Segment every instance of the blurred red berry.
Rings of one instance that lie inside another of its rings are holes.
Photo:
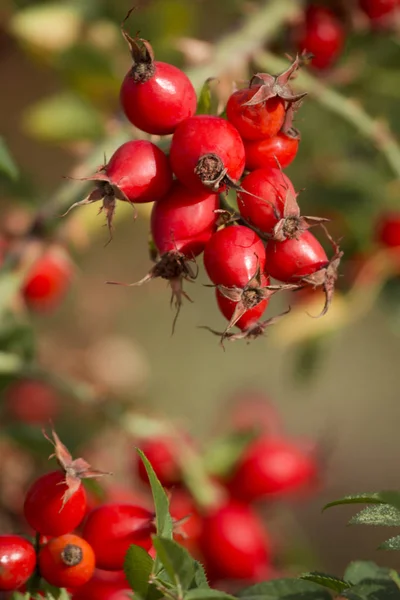
[[[124,600],[129,598],[126,594],[125,590],[129,590],[129,586],[123,571],[107,571],[96,568],[92,577],[87,583],[75,590],[73,592],[72,596],[73,600]],[[121,592],[121,597],[115,596]]]
[[[0,535],[0,591],[11,591],[19,588],[30,578],[34,571],[36,564],[36,556],[34,547],[29,541],[22,537],[17,535]]]
[[[312,66],[322,70],[331,67],[339,57],[343,49],[345,40],[345,33],[344,28],[339,18],[329,9],[325,7],[315,6],[311,6],[307,9],[304,25],[298,37],[298,50],[301,52],[305,50],[313,54]]]
[[[391,247],[400,247],[400,211],[394,211],[381,214],[376,223],[376,231],[375,235],[378,242],[384,246]]]
[[[25,379],[14,382],[7,387],[4,393],[4,404],[7,415],[14,420],[24,423],[36,425],[41,424],[47,424],[56,418],[59,410],[59,398],[55,390],[43,382],[36,380]]]
[[[23,297],[29,309],[35,312],[47,312],[58,308],[69,288],[71,282],[73,271],[72,264],[66,252],[59,248],[52,248],[47,251],[34,263],[27,276],[22,291]]]
[[[170,513],[174,522],[174,539],[179,543],[189,550],[190,553],[197,558],[199,555],[199,540],[202,528],[202,518],[194,502],[189,493],[182,489],[175,489],[171,491],[170,504]]]
[[[85,515],[86,507],[86,493],[81,482],[66,502],[64,496],[69,490],[64,472],[58,470],[46,474],[38,478],[31,486],[26,495],[24,505],[24,514],[28,523],[35,531],[47,536],[59,536],[72,531],[79,525]]]
[[[394,16],[395,11],[400,8],[400,4],[399,0],[359,0],[359,5],[361,9],[368,17],[374,24],[379,23],[383,18],[388,17]]]
[[[160,482],[165,487],[170,487],[177,484],[181,481],[181,472],[178,459],[179,453],[179,447],[176,442],[172,437],[161,437],[147,438],[140,442],[140,447],[146,457],[150,462],[156,475]],[[135,463],[140,479],[147,484],[149,484],[147,472],[143,462],[137,454],[135,456]]]
[[[244,141],[245,152],[246,156],[246,169],[251,171],[262,168],[276,168],[279,166],[283,169],[290,165],[296,156],[298,150],[300,139],[298,132],[292,134],[286,133],[279,133],[273,137],[254,141]]]
[[[101,569],[110,570],[121,570],[123,566],[125,555],[131,544],[135,544],[149,550],[151,546],[151,534],[155,532],[154,519],[154,514],[145,508],[131,504],[105,504],[96,508],[89,513],[83,527],[82,536],[92,547],[96,556],[96,566]]]
[[[185,120],[176,130],[173,136],[170,151],[170,158],[172,169],[180,182],[194,192],[211,191],[216,193],[224,190],[229,180],[238,181],[242,174],[245,166],[245,153],[242,140],[238,132],[233,125],[224,119],[216,116],[204,115],[198,115]]]
[[[71,534],[67,534],[52,539],[40,549],[38,559],[41,576],[49,583],[54,586],[62,588],[76,587],[86,584],[91,578],[95,569],[95,555],[90,545],[83,539],[76,535]]]
[[[261,103],[254,105],[245,106],[261,88],[261,85],[256,85],[251,87],[238,90],[229,97],[226,108],[227,118],[238,131],[244,140],[260,140],[274,136],[278,133],[282,126],[285,118],[285,101],[278,96],[275,96]]]

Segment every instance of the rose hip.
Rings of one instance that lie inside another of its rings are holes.
[[[228,100],[226,108],[227,119],[235,126],[244,140],[259,140],[277,135],[282,126],[285,118],[285,101],[278,96],[273,97],[259,104],[246,106],[247,102],[252,99],[262,86],[258,85],[254,86],[238,90],[232,94]]]
[[[36,564],[36,556],[34,547],[28,540],[18,535],[0,535],[0,591],[13,591],[20,587],[30,578],[34,571]]]
[[[305,50],[314,55],[311,65],[317,69],[323,70],[332,66],[339,57],[343,49],[345,38],[345,33],[342,25],[339,19],[329,8],[316,6],[310,6],[307,10],[303,29],[300,33],[298,41],[298,47],[299,51]]]
[[[251,171],[262,168],[276,168],[279,166],[283,169],[290,165],[296,156],[298,149],[300,140],[300,136],[297,131],[292,129],[287,133],[279,133],[273,137],[265,139],[253,141],[244,141],[245,152],[246,156],[246,169]]]
[[[326,266],[329,261],[324,249],[312,233],[306,231],[297,238],[289,239],[282,242],[268,241],[266,248],[266,269],[271,276],[280,281],[287,282],[293,282],[298,281],[304,277],[312,274]]]
[[[22,289],[22,295],[27,306],[31,311],[40,313],[55,310],[59,306],[66,294],[70,286],[73,272],[73,267],[70,259],[67,253],[60,247],[51,247],[35,262],[29,271]]]

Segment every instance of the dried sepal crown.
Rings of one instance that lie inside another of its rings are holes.
[[[64,492],[62,505],[63,507],[79,488],[82,479],[93,478],[111,474],[111,473],[95,469],[82,458],[73,459],[68,449],[61,441],[56,432],[52,428],[51,437],[43,430],[43,435],[54,447],[54,452],[49,457],[49,459],[55,457],[59,465],[65,474],[65,483],[68,489]]]

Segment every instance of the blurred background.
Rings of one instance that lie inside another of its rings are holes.
[[[331,217],[330,230],[345,251],[336,297],[327,317],[314,321],[306,313],[317,314],[320,298],[286,298],[271,302],[270,315],[292,304],[292,314],[250,345],[238,341],[222,350],[217,339],[197,326],[208,325],[218,330],[224,326],[201,265],[197,285],[189,290],[194,304],[185,302],[173,338],[169,291],[162,279],[136,289],[103,285],[108,280],[131,282],[141,279],[151,266],[147,249],[150,205],[140,205],[136,223],[129,207],[117,206],[114,239],[106,248],[107,230],[96,206],[78,208],[65,219],[58,218],[74,202],[83,198],[87,189],[83,182],[62,178],[89,176],[123,141],[142,135],[123,119],[118,100],[120,83],[131,62],[119,25],[131,5],[129,1],[44,2],[3,0],[0,9],[0,133],[1,236],[4,265],[0,285],[0,383],[2,388],[0,438],[0,531],[18,528],[18,508],[28,481],[45,467],[49,448],[42,440],[41,425],[52,419],[64,442],[89,456],[96,467],[113,471],[116,482],[136,481],[132,472],[134,438],[152,431],[155,422],[169,420],[193,435],[199,448],[205,448],[226,429],[237,399],[260,395],[281,414],[287,435],[316,442],[323,455],[318,489],[304,496],[283,497],[268,514],[272,529],[284,547],[288,567],[302,570],[318,568],[339,574],[354,557],[395,564],[393,557],[373,550],[384,537],[379,528],[345,528],[346,519],[353,511],[343,508],[320,514],[325,502],[350,493],[398,487],[398,420],[400,413],[397,371],[400,359],[400,262],[390,257],[377,237],[377,223],[385,211],[399,211],[400,150],[396,141],[399,131],[399,32],[394,14],[385,19],[372,17],[358,2],[319,2],[332,12],[341,42],[323,68],[311,64],[298,79],[298,86],[310,92],[295,120],[302,136],[298,155],[287,171],[300,195],[302,213]],[[249,79],[255,71],[279,72],[288,64],[285,54],[295,55],[306,21],[306,2],[291,0],[137,0],[128,28],[151,40],[157,58],[186,69],[198,91],[207,77],[217,77],[226,90]],[[68,291],[56,307],[39,304],[18,293],[37,258],[50,251],[68,263]],[[50,386],[52,398],[38,399],[44,390],[11,391],[9,387],[33,378]],[[35,215],[40,215],[31,236],[26,234]]]

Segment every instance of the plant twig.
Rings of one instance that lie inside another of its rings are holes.
[[[400,179],[400,146],[386,124],[370,116],[358,101],[344,96],[337,91],[332,89],[309,73],[303,71],[299,74],[293,84],[298,89],[307,91],[309,95],[327,109],[336,114],[356,128],[365,138],[370,140],[384,156],[396,177]],[[256,55],[255,60],[260,69],[264,71],[280,72],[287,68],[287,61],[268,51],[262,51]]]

